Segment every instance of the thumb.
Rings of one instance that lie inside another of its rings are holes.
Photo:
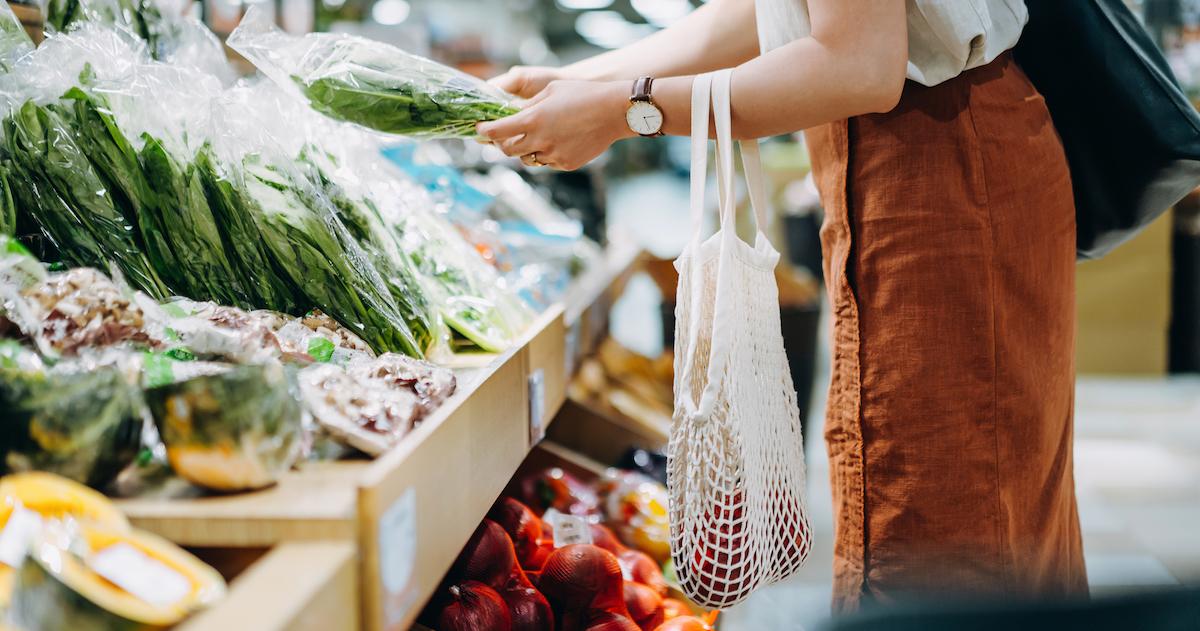
[[[522,72],[517,69],[512,69],[488,81],[492,85],[508,93],[519,97],[526,98],[531,95],[521,93],[525,90],[527,82]]]

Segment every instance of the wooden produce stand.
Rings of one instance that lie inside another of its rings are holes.
[[[229,595],[223,602],[184,624],[186,631],[341,629],[408,630],[462,547],[564,403],[568,376],[606,331],[608,310],[629,276],[643,260],[638,248],[613,246],[601,261],[576,279],[564,303],[544,312],[515,346],[480,368],[458,371],[459,390],[389,452],[376,459],[308,462],[286,475],[276,486],[257,492],[232,495],[204,495],[183,484],[155,496],[121,500],[117,503],[136,526],[185,546],[223,570],[217,561],[229,557],[251,560],[223,573],[232,578]]]

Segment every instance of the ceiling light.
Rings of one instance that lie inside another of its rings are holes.
[[[410,10],[410,4],[405,0],[378,0],[372,8],[371,15],[373,20],[382,25],[397,25],[403,22],[408,17]]]

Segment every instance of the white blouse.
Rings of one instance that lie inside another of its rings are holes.
[[[927,86],[933,86],[955,77],[964,71],[987,64],[1015,45],[1027,21],[1028,15],[1024,0],[906,0],[909,47],[908,78]],[[812,29],[806,0],[755,0],[757,26],[762,53],[808,35]]]

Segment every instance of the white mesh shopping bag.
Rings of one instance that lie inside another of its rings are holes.
[[[739,143],[756,226],[754,246],[740,239],[735,232],[734,151],[730,126],[730,70],[697,76],[693,86],[691,200],[693,237],[675,264],[680,275],[676,311],[674,415],[668,450],[668,481],[672,557],[680,585],[687,595],[701,605],[721,609],[742,601],[756,588],[785,578],[802,566],[810,547],[811,535],[804,502],[805,474],[799,415],[781,335],[775,267],[780,258],[763,233],[766,223],[765,195],[756,140]],[[719,229],[709,239],[701,241],[706,181],[710,92],[716,129]]]

